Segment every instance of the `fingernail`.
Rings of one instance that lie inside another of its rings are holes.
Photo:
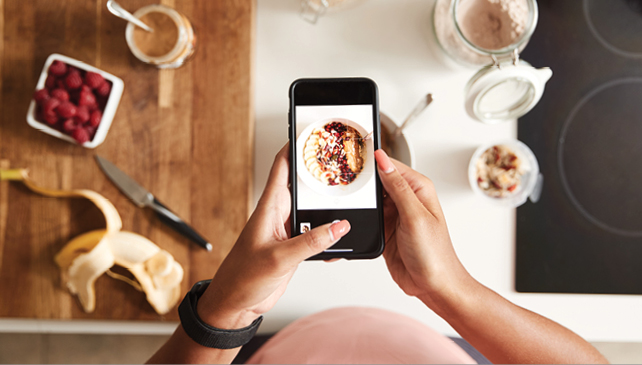
[[[381,171],[387,174],[391,173],[395,170],[395,166],[394,165],[388,156],[383,150],[379,149],[380,150],[375,151],[375,156],[378,164]]]
[[[329,227],[329,231],[332,242],[336,242],[350,231],[351,227],[349,222],[346,220],[342,220],[342,221],[335,223],[334,223]]]

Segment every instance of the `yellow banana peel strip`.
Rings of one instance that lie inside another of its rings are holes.
[[[85,198],[93,202],[101,211],[104,215],[106,221],[107,233],[114,233],[119,231],[122,227],[122,221],[114,205],[101,195],[91,190],[60,190],[48,189],[37,186],[30,180],[26,169],[14,169],[12,170],[0,170],[0,180],[9,180],[20,181],[31,190],[42,195],[52,197],[78,197]]]
[[[182,267],[169,252],[161,249],[147,238],[132,232],[121,231],[122,221],[115,207],[106,198],[95,192],[88,190],[56,190],[39,187],[29,180],[26,169],[0,170],[0,180],[21,181],[33,192],[52,197],[83,197],[93,202],[105,216],[106,229],[93,231],[82,234],[69,241],[55,257],[55,262],[67,276],[67,286],[71,293],[76,294],[86,312],[93,312],[95,308],[95,293],[94,284],[98,277],[106,273],[111,277],[129,284],[139,291],[144,291],[148,301],[158,314],[165,314],[175,306],[180,298],[180,287],[184,274]],[[136,280],[114,273],[110,270],[115,264],[124,267],[131,272]]]
[[[118,280],[122,281],[130,285],[140,292],[144,292],[142,288],[138,282],[127,277],[114,272],[110,270],[112,269],[106,271],[106,274],[111,277]]]

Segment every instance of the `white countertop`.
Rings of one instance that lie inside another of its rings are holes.
[[[254,199],[258,200],[264,186],[275,154],[287,141],[288,88],[292,81],[301,77],[333,77],[364,76],[374,79],[379,87],[381,109],[399,123],[427,91],[433,93],[435,101],[407,132],[415,148],[417,170],[434,180],[445,213],[457,254],[470,273],[481,282],[513,302],[561,323],[591,341],[642,342],[642,315],[637,314],[642,305],[642,296],[596,295],[522,294],[514,291],[515,210],[492,206],[474,195],[467,182],[467,166],[474,149],[481,145],[516,136],[516,123],[488,126],[471,120],[463,109],[463,88],[475,71],[461,68],[444,59],[432,33],[432,9],[434,0],[368,0],[353,8],[321,18],[315,26],[299,18],[299,0],[258,0],[255,75],[256,134]],[[306,262],[301,265],[281,300],[265,317],[261,333],[275,331],[297,318],[325,309],[342,306],[368,306],[384,308],[414,317],[447,335],[455,334],[450,326],[416,300],[405,295],[389,277],[383,258],[370,261],[342,261],[331,264],[320,262]],[[49,321],[0,319],[0,332],[171,333],[176,325],[172,323],[82,321]]]
[[[258,0],[255,101],[256,110],[255,201],[260,196],[275,154],[287,140],[288,87],[293,80],[302,77],[334,77],[363,76],[371,78],[379,85],[380,109],[399,123],[427,91],[433,93],[435,101],[407,132],[415,149],[417,170],[434,181],[445,213],[455,248],[463,264],[476,279],[515,303],[559,322],[591,341],[642,341],[642,315],[638,314],[642,304],[642,296],[602,295],[522,294],[514,291],[515,210],[494,207],[474,195],[467,182],[467,166],[474,149],[483,144],[516,137],[516,123],[493,126],[484,125],[469,118],[463,107],[463,88],[476,70],[461,68],[444,58],[432,32],[432,11],[434,0],[368,0],[352,8],[322,17],[315,26],[299,18],[299,0]],[[267,314],[261,330],[265,332],[275,330],[302,316],[337,306],[371,306],[389,309],[419,319],[444,334],[455,335],[451,327],[415,299],[407,297],[389,277],[383,258],[370,261],[342,261],[334,263],[306,262],[300,266],[286,292],[274,309]]]

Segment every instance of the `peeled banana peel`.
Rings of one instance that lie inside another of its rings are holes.
[[[94,282],[102,275],[106,273],[111,277],[128,283],[138,290],[145,292],[148,301],[158,314],[165,314],[175,306],[180,298],[180,287],[184,274],[182,267],[169,252],[161,249],[147,238],[132,232],[121,231],[122,221],[116,209],[106,198],[95,192],[88,190],[72,190],[68,191],[47,189],[39,187],[29,180],[26,169],[4,170],[0,169],[0,180],[20,181],[33,191],[46,196],[55,197],[83,197],[92,201],[104,214],[106,222],[106,229],[92,231],[79,235],[66,244],[55,257],[55,262],[66,276],[67,286],[70,292],[77,295],[85,312],[93,312],[95,308],[95,295]],[[123,266],[131,272],[136,280],[114,273],[110,270],[114,265]]]

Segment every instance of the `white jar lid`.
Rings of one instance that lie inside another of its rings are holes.
[[[551,78],[552,72],[550,68],[536,69],[524,61],[514,64],[510,60],[499,64],[482,68],[468,83],[465,90],[466,98],[466,110],[471,117],[479,121],[489,124],[496,124],[518,118],[529,112],[539,101],[543,94],[546,82]]]

